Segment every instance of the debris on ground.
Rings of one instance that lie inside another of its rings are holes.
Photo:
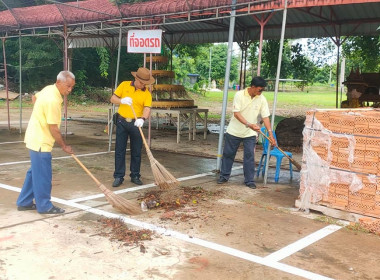
[[[207,258],[201,257],[193,257],[189,259],[189,262],[198,266],[196,269],[197,271],[201,271],[208,267],[209,265],[209,260]]]
[[[188,212],[194,212],[194,206],[198,206],[199,203],[206,202],[210,200],[215,200],[222,195],[222,190],[212,192],[204,190],[202,187],[185,187],[181,188],[176,188],[163,191],[159,190],[149,191],[142,197],[139,200],[146,210],[151,209],[164,209],[165,212],[160,216],[160,220],[164,221],[167,220],[176,220],[180,222],[186,222],[192,219],[200,218],[197,214]]]
[[[139,201],[144,202],[148,209],[159,208],[163,208],[167,211],[172,211],[181,207],[192,205],[193,206],[203,201],[207,201],[213,197],[217,197],[221,195],[222,191],[221,190],[213,192],[207,191],[200,187],[184,187],[182,188],[176,188],[163,191],[160,190],[156,191],[156,190],[145,193],[143,197],[139,198]]]
[[[133,230],[129,229],[125,223],[121,219],[111,218],[102,218],[98,220],[102,225],[104,230],[98,235],[109,237],[111,241],[118,241],[123,242],[123,246],[131,246],[133,245],[140,246],[140,251],[142,247],[145,253],[145,248],[142,244],[142,241],[148,240],[152,240],[153,231],[145,229],[139,230]]]
[[[369,217],[361,217],[363,218],[359,218],[359,222],[360,226],[372,233],[379,235],[380,235],[380,219]]]

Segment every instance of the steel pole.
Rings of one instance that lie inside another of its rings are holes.
[[[236,0],[232,0],[231,13],[229,31],[228,49],[227,54],[227,61],[224,86],[223,94],[222,113],[220,127],[218,146],[217,160],[216,167],[216,171],[220,171],[221,162],[222,154],[222,150],[224,134],[225,120],[227,104],[228,97],[229,77],[230,75],[231,59],[233,48],[233,42],[235,22],[236,9],[235,4],[236,6]]]
[[[68,45],[68,41],[67,26],[65,23],[64,30],[64,70],[67,71],[68,71],[68,51],[67,53]],[[68,119],[67,112],[67,105],[68,107],[67,100],[67,95],[65,95],[64,98],[64,117],[65,135],[65,140],[67,137],[67,117]]]
[[[119,68],[121,51],[122,37],[122,21],[120,21],[119,38],[118,55],[117,60],[117,64],[115,76],[115,83],[114,90],[116,90],[118,83]],[[109,135],[109,139],[108,152],[112,151],[111,150],[112,139],[113,129],[113,115],[115,112],[115,104],[112,104],[111,121],[107,120],[107,123],[109,123],[109,129],[108,127]]]
[[[278,59],[277,71],[276,75],[275,88],[273,104],[272,113],[271,124],[271,128],[273,131],[276,111],[277,96],[278,92],[279,83],[281,67],[282,62],[282,58],[284,39],[286,23],[287,13],[287,0],[284,0],[284,8],[282,26],[280,44]],[[267,157],[265,168],[264,183],[265,186],[267,183],[267,176],[269,164],[269,156],[271,148],[271,145],[269,141]]]
[[[8,128],[10,131],[10,118],[9,97],[8,84],[7,67],[6,53],[5,46],[5,38],[2,38],[3,54],[4,68],[5,82],[6,94],[7,102],[6,100],[7,106],[7,111],[8,117],[7,115],[8,121]]]
[[[20,30],[19,41],[19,101],[20,115],[19,120],[20,118],[19,127],[19,132],[21,135],[22,131],[22,51],[21,32]]]

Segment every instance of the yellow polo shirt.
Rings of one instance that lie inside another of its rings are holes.
[[[34,151],[51,152],[55,142],[55,140],[52,135],[49,128],[49,124],[57,124],[60,128],[61,120],[61,108],[63,100],[59,91],[55,84],[47,86],[35,95],[36,97],[36,101],[33,108],[32,114],[27,127],[24,140],[27,148]]]
[[[247,89],[239,91],[235,94],[233,102],[233,107],[232,112],[240,112],[242,115],[249,123],[256,124],[258,123],[258,117],[260,114],[262,118],[269,117],[270,115],[268,103],[266,99],[263,95],[256,96],[253,98],[250,96]],[[234,136],[244,138],[258,135],[257,132],[249,128],[248,128],[232,115],[232,117],[227,128],[227,133],[228,133]]]
[[[152,98],[151,94],[146,86],[144,90],[137,89],[133,86],[133,82],[129,81],[123,81],[117,88],[114,93],[116,95],[120,98],[131,97],[133,101],[132,105],[137,117],[142,117],[144,107],[152,107]],[[132,110],[129,105],[124,104],[120,104],[118,112],[122,117],[127,118],[135,118],[133,114]]]

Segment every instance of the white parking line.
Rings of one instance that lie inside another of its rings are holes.
[[[170,229],[163,228],[158,226],[120,215],[72,202],[58,198],[52,197],[52,201],[83,210],[95,214],[111,218],[122,219],[127,224],[142,228],[148,229],[167,236],[173,237],[180,240],[197,245],[220,252],[243,259],[279,270],[308,279],[318,280],[333,279],[324,276],[288,265],[280,263],[276,261],[251,254],[229,247],[187,235]],[[0,183],[0,187],[6,189],[18,192],[22,189]]]
[[[279,261],[299,251],[321,239],[329,235],[342,228],[341,226],[335,225],[330,225],[323,228],[295,242],[265,257],[265,259],[273,261]]]
[[[89,156],[98,155],[110,153],[114,153],[114,151],[108,152],[102,152],[92,153],[77,155],[75,156],[80,157]],[[11,162],[1,163],[0,166],[12,165],[24,163],[30,163],[30,160],[28,160],[26,161]],[[62,159],[73,158],[70,156],[63,156],[59,157],[55,157],[51,159],[53,160],[58,160]]]
[[[7,144],[21,143],[25,142],[23,141],[14,141],[12,142],[0,142],[0,145]]]

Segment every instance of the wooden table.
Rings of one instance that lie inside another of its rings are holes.
[[[208,109],[203,109],[195,108],[193,114],[193,127],[192,125],[193,131],[193,136],[192,140],[195,140],[196,133],[199,131],[203,131],[204,137],[204,139],[207,139],[208,128],[207,127]],[[196,126],[198,120],[199,121],[203,123],[203,128],[199,129],[198,130]],[[203,118],[202,116],[203,113]]]
[[[153,117],[155,115],[157,119],[156,129],[160,128],[159,127],[159,115],[164,115],[176,126],[177,132],[177,143],[179,143],[181,134],[188,134],[188,140],[195,140],[195,136],[198,131],[203,131],[205,140],[207,137],[207,123],[208,109],[190,108],[153,108],[151,111]],[[203,124],[203,129],[197,129],[196,125],[197,121],[201,121]],[[184,130],[187,125],[188,129]]]

